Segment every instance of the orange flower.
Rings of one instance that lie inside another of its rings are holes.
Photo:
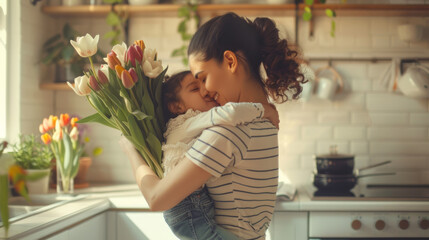
[[[72,127],[76,127],[79,125],[76,123],[79,119],[77,117],[73,117],[71,120],[71,127],[74,128]]]
[[[25,181],[24,179],[26,174],[27,174],[25,170],[19,166],[15,164],[9,168],[9,177],[15,189],[19,194],[23,196],[27,196]]]
[[[49,121],[47,118],[44,118],[43,121],[43,127],[45,132],[50,130],[50,126]]]
[[[65,114],[61,114],[60,117],[60,126],[62,127],[67,126],[70,122],[70,118],[68,114],[66,112]]]
[[[46,133],[41,136],[41,140],[42,140],[44,144],[50,144],[52,140],[51,136],[47,133]]]
[[[117,73],[119,78],[121,78],[122,73],[125,69],[120,65],[116,65],[115,68],[116,73]]]
[[[121,63],[119,59],[118,60],[117,56],[115,52],[111,51],[107,56],[107,60],[109,68],[113,69],[114,70],[117,65],[121,65]]]
[[[133,43],[138,46],[139,46],[142,50],[144,53],[145,45],[143,40],[138,40]]]
[[[58,118],[57,116],[50,115],[48,121],[49,128],[48,130],[54,129],[55,127],[56,122]]]
[[[43,124],[40,124],[39,127],[40,134],[41,132],[42,134],[46,132],[43,126]]]

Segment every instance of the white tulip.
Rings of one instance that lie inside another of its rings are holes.
[[[66,83],[74,90],[77,95],[81,96],[85,96],[89,94],[90,94],[91,90],[88,84],[89,84],[89,78],[85,75],[81,76],[74,79],[75,84],[74,86],[69,82]]]
[[[144,53],[142,66],[144,74],[150,78],[156,78],[163,70],[162,64],[161,60],[156,60],[155,62],[155,58],[157,54],[156,50],[152,49],[145,48]]]
[[[75,49],[81,57],[90,57],[97,53],[97,47],[99,39],[99,35],[96,35],[94,39],[90,34],[86,34],[85,36],[81,37],[77,37],[76,41],[70,40],[70,42]]]
[[[125,57],[127,49],[127,46],[123,41],[122,44],[115,44],[117,45],[113,46],[112,51],[115,52],[115,53],[117,57],[121,63],[122,66],[125,66]],[[107,58],[103,58],[103,60],[107,63],[108,63]]]
[[[8,173],[8,171],[11,165],[13,165],[15,161],[12,155],[12,154],[7,153],[3,153],[1,157],[0,158],[0,175],[7,175]]]

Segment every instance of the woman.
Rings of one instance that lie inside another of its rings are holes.
[[[218,224],[233,233],[241,239],[265,239],[265,233],[271,220],[274,208],[278,177],[278,153],[277,130],[268,119],[238,126],[215,126],[204,131],[186,155],[186,159],[182,161],[161,181],[144,162],[130,144],[122,142],[134,168],[136,180],[151,209],[156,210],[167,210],[174,206],[205,183],[215,204],[215,217]],[[301,84],[304,80],[295,58],[297,53],[289,49],[286,40],[280,40],[274,23],[269,18],[257,18],[252,22],[231,13],[213,18],[202,26],[192,38],[188,51],[191,71],[195,77],[203,82],[205,87],[201,92],[203,96],[211,96],[221,105],[231,102],[251,102],[267,104],[269,96],[280,103],[288,99],[287,91],[291,91],[292,97],[297,98],[302,89]],[[267,79],[263,81],[259,71],[261,63],[267,74]]]

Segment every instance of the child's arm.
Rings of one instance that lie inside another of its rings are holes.
[[[179,141],[184,142],[188,142],[192,139],[201,134],[204,129],[217,125],[225,125],[234,126],[255,120],[260,119],[264,116],[264,108],[262,104],[258,103],[234,103],[230,102],[222,106],[215,107],[206,112],[203,112],[194,117],[187,119],[179,128],[174,130],[167,137],[167,144],[174,143]]]

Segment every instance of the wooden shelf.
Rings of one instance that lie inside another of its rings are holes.
[[[68,90],[72,91],[72,89],[66,84],[68,83],[41,83],[40,85],[40,89],[45,90]]]
[[[337,16],[429,16],[429,5],[411,5],[389,4],[313,4],[313,15],[325,15],[324,10],[328,8],[332,9],[336,11]],[[244,14],[261,14],[266,15],[272,13],[287,15],[293,15],[295,10],[295,4],[281,4],[277,5],[267,4],[203,4],[198,6],[199,13],[205,15],[205,14],[214,15],[224,12],[232,11]],[[111,7],[108,5],[99,5],[97,6],[87,5],[81,6],[43,6],[41,11],[50,16],[84,16],[89,17],[106,16],[109,12]],[[129,12],[130,16],[154,16],[177,15],[177,10],[182,6],[175,4],[131,5],[122,4],[115,6],[116,10]],[[300,3],[299,8],[301,14],[305,6]]]

